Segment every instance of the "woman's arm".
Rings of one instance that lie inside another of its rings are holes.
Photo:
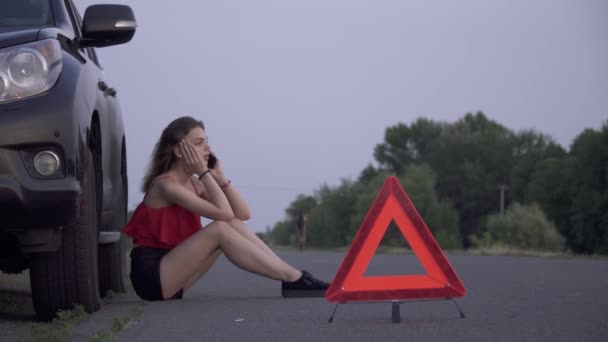
[[[238,190],[231,183],[225,175],[224,176],[223,168],[220,161],[218,160],[215,165],[214,169],[210,169],[213,177],[219,185],[226,197],[236,217],[243,221],[245,221],[251,218],[251,212],[248,205]],[[197,180],[195,182],[203,189],[197,189],[197,192],[201,198],[209,200],[210,198],[210,193],[204,183]]]
[[[219,179],[216,178],[216,181],[220,184],[222,189],[230,204],[230,205],[234,212],[236,217],[243,221],[249,220],[251,217],[251,213],[248,205],[238,190],[231,183],[227,178]]]

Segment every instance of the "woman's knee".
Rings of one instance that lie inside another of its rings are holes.
[[[225,222],[233,229],[238,230],[245,226],[244,222],[236,217],[231,220]]]
[[[218,236],[223,236],[230,233],[234,230],[232,226],[230,226],[227,222],[223,221],[214,221],[205,227],[205,230]]]
[[[224,221],[212,221],[212,222],[207,225],[203,228],[207,230],[220,229],[228,226],[228,223]]]

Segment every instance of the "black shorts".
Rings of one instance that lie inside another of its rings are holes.
[[[147,247],[134,247],[131,252],[131,267],[130,278],[134,289],[137,295],[142,299],[152,301],[163,300],[162,289],[160,278],[160,263],[163,256],[170,251],[166,249]],[[183,295],[183,289],[181,289],[170,299],[181,299]]]

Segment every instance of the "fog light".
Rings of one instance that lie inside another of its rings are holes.
[[[55,152],[46,150],[44,151],[38,152],[34,158],[34,167],[37,172],[45,176],[49,176],[56,172],[60,167],[61,164],[58,156]]]

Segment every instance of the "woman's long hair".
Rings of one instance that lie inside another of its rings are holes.
[[[180,142],[193,128],[198,127],[205,129],[203,122],[187,115],[174,120],[164,129],[159,140],[156,144],[153,151],[151,160],[149,164],[145,175],[142,182],[141,190],[145,193],[148,189],[154,179],[163,173],[169,170],[175,160],[175,156],[173,152],[174,146]]]

